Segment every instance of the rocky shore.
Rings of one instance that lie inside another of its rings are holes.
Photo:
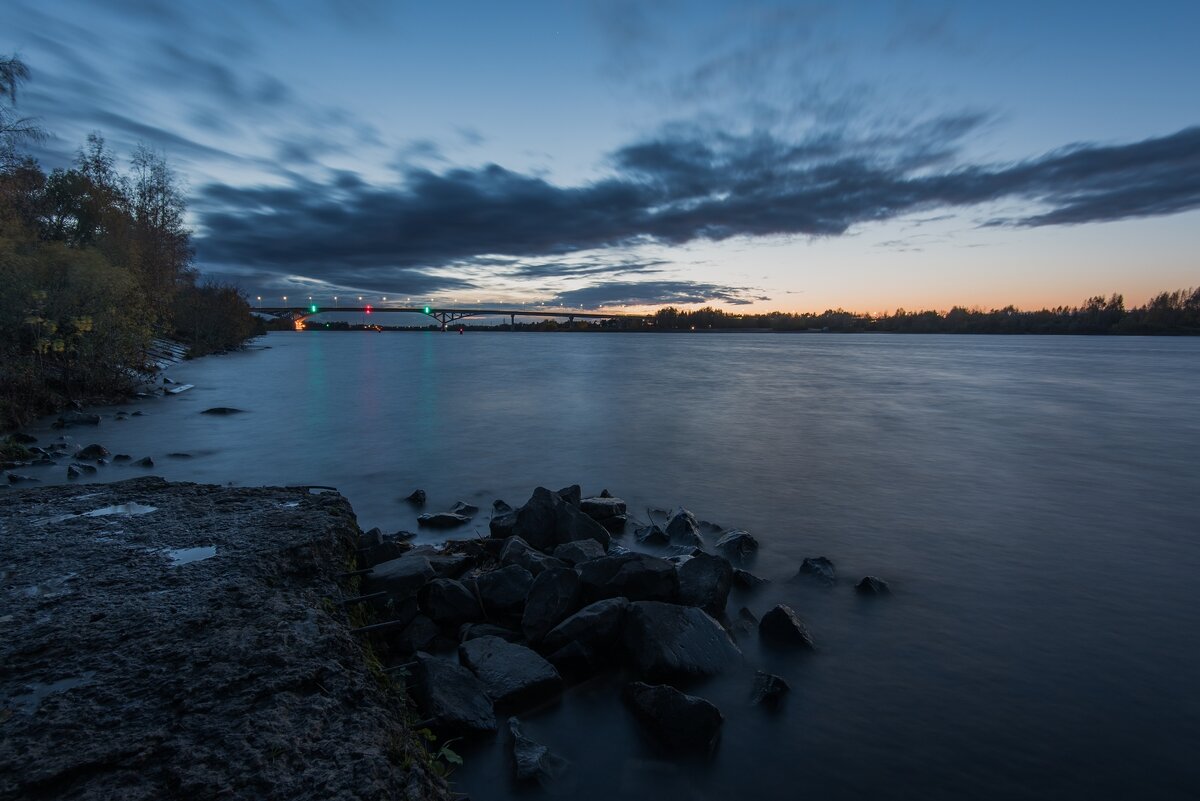
[[[7,631],[0,657],[0,798],[451,798],[442,776],[460,759],[451,746],[457,738],[505,738],[515,781],[569,789],[571,766],[551,748],[525,735],[520,717],[554,702],[573,685],[605,672],[621,678],[612,703],[623,705],[661,759],[704,760],[713,756],[725,717],[703,694],[703,678],[734,669],[746,673],[748,703],[776,710],[789,690],[788,681],[749,665],[740,644],[752,639],[802,660],[818,642],[796,611],[782,604],[754,611],[732,599],[750,600],[766,581],[751,571],[758,545],[751,533],[701,522],[685,509],[648,511],[650,521],[633,521],[623,501],[607,493],[584,498],[578,485],[554,491],[539,487],[519,509],[496,500],[487,523],[488,535],[415,546],[413,532],[360,531],[348,502],[335,492],[308,488],[234,489],[143,478],[111,484],[12,490],[0,502],[1,622]],[[448,510],[419,515],[421,527],[454,530],[482,517],[479,508],[460,502]],[[806,558],[792,580],[838,585],[832,561]],[[887,582],[867,576],[852,586],[863,595],[888,595]],[[419,489],[406,500],[421,507],[426,497]]]
[[[183,798],[360,799],[437,799],[450,797],[408,721],[408,711],[353,628],[367,622],[343,600],[359,593],[351,571],[359,532],[349,503],[336,493],[314,494],[306,489],[249,489],[170,483],[153,477],[108,484],[12,490],[0,499],[0,774],[0,798],[143,799]]]

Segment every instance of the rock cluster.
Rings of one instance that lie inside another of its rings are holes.
[[[717,674],[744,664],[736,638],[757,634],[764,644],[785,649],[813,649],[814,640],[806,624],[790,607],[779,603],[759,620],[744,606],[732,622],[726,614],[731,591],[754,591],[767,581],[744,569],[759,547],[752,534],[699,521],[686,509],[651,514],[653,522],[634,532],[641,546],[660,548],[657,553],[632,552],[614,540],[626,529],[627,504],[608,493],[586,499],[575,485],[555,492],[540,486],[518,509],[495,501],[487,537],[414,547],[409,541],[369,531],[362,553],[374,556],[387,543],[400,552],[370,562],[366,592],[387,598],[379,610],[389,621],[383,645],[393,659],[410,666],[410,691],[429,726],[458,735],[496,731],[501,718],[553,700],[567,686],[606,670],[621,669],[635,681],[624,690],[625,703],[649,737],[668,753],[704,756],[713,753],[724,717],[709,701],[685,693],[671,685]],[[566,765],[521,732],[518,720],[509,718],[517,778],[544,782],[561,774]],[[782,677],[759,672],[753,680],[752,703],[777,708],[789,687]],[[828,559],[809,559],[799,571],[832,583],[835,573]],[[419,518],[424,525],[453,516],[468,519],[479,510],[460,503],[448,511]],[[878,592],[887,585],[868,578],[859,592]]]

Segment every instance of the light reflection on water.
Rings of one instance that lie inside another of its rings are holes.
[[[222,483],[336,485],[352,500],[364,528],[415,529],[415,511],[399,499],[422,486],[436,511],[462,499],[487,509],[494,497],[520,504],[535,485],[609,488],[642,517],[647,506],[687,505],[701,518],[752,530],[764,544],[755,569],[775,582],[757,597],[733,599],[760,613],[782,599],[800,611],[814,631],[820,651],[798,659],[762,653],[749,641],[747,668],[695,688],[723,708],[727,721],[715,762],[678,768],[654,761],[606,681],[572,692],[556,707],[530,717],[526,732],[572,759],[578,798],[917,797],[1190,797],[1199,784],[1200,706],[1194,692],[1200,628],[1194,597],[1200,551],[1200,339],[759,335],[632,335],[279,333],[264,339],[273,349],[180,364],[171,375],[197,387],[176,397],[139,404],[148,415],[68,434],[134,456],[152,455],[165,478]],[[504,797],[508,767],[501,739],[468,750],[467,766],[455,775],[473,798]],[[753,668],[761,665],[788,678],[794,690],[780,715],[767,715],[746,705]],[[787,582],[804,556],[831,557],[843,579],[833,590]],[[870,603],[854,596],[849,582],[867,572],[889,579],[896,595]],[[98,476],[109,480],[147,471],[112,464]],[[198,414],[213,405],[247,410],[225,418]],[[60,479],[61,466],[29,474]],[[177,450],[197,458],[163,460]]]

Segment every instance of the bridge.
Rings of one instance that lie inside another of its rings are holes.
[[[320,306],[315,305],[288,307],[255,307],[253,311],[279,317],[287,317],[301,324],[312,316],[329,313],[334,314],[357,313],[367,314],[388,313],[400,313],[421,314],[432,318],[440,324],[444,332],[449,325],[464,318],[490,316],[509,316],[511,325],[515,326],[515,316],[550,318],[567,318],[572,324],[576,318],[587,319],[619,319],[644,320],[648,315],[606,312],[541,309],[510,309],[423,307],[373,306]]]

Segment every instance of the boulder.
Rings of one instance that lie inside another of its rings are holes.
[[[555,667],[531,649],[494,636],[486,636],[464,642],[459,648],[460,662],[478,677],[495,703],[504,707],[513,708],[539,701],[557,694],[562,688],[562,680]]]
[[[34,477],[10,472],[7,477],[9,484],[26,483],[31,483],[40,482],[40,480]]]
[[[547,746],[535,742],[524,735],[518,718],[512,717],[507,720],[513,743],[513,752],[516,780],[521,781],[535,781],[544,786],[553,783],[565,774],[569,767],[568,761],[550,751]]]
[[[166,455],[170,458],[185,459],[190,459],[194,457],[190,453],[182,452],[171,452]]]
[[[607,519],[626,515],[627,507],[625,501],[612,497],[592,497],[580,500],[579,509],[593,519],[601,522]]]
[[[579,642],[571,642],[546,656],[547,660],[554,666],[565,679],[572,680],[584,679],[594,673],[601,665],[600,655],[591,652]]]
[[[450,734],[467,734],[492,732],[496,730],[496,721],[492,703],[482,682],[469,670],[448,660],[434,657],[426,653],[417,653],[413,673],[412,694],[423,714],[430,719],[433,727]]]
[[[148,456],[136,461],[135,464],[142,467],[154,467],[155,463],[151,457]]]
[[[415,506],[423,506],[426,502],[426,492],[422,489],[415,489],[411,494],[404,499],[411,504]]]
[[[682,604],[700,607],[716,618],[723,616],[732,584],[733,568],[724,557],[701,553],[691,557],[678,568],[679,588],[678,601]]]
[[[460,643],[486,636],[495,636],[510,642],[519,642],[523,639],[520,633],[492,623],[469,623],[463,625],[459,631],[459,637]]]
[[[472,591],[459,581],[443,578],[438,578],[429,582],[418,591],[418,600],[422,612],[441,626],[458,628],[462,623],[477,620],[482,617],[482,611],[478,600]]]
[[[612,655],[618,642],[631,603],[625,598],[613,598],[592,603],[564,620],[545,635],[542,641],[542,649],[549,653],[559,651],[572,644],[577,644],[583,649],[589,660],[602,661],[604,657]]]
[[[81,460],[94,461],[109,456],[110,452],[102,445],[94,443],[82,448],[75,454],[75,458]]]
[[[417,520],[419,526],[440,529],[453,528],[464,524],[470,522],[470,517],[452,512],[441,512],[439,513],[425,513],[420,515]]]
[[[202,414],[224,416],[240,413],[244,410],[230,407],[212,407],[201,412]]]
[[[75,468],[82,473],[93,474],[97,473],[97,467],[92,465],[81,463],[72,463],[70,466]]]
[[[738,568],[733,568],[733,585],[738,588],[744,590],[753,590],[758,588],[767,583],[768,580],[745,570]]]
[[[505,511],[494,508],[493,515],[489,522],[489,527],[490,537],[497,539],[506,539],[512,536],[517,520],[517,512],[510,507]],[[507,508],[507,503],[503,505]]]
[[[638,721],[665,750],[675,754],[687,754],[705,757],[711,755],[716,745],[724,718],[718,708],[704,699],[686,694],[670,686],[635,682],[627,686],[623,694],[624,699]]]
[[[494,516],[499,516],[511,513],[515,510],[503,500],[498,499],[493,501],[492,507]]]
[[[539,574],[529,588],[521,624],[522,631],[531,643],[536,643],[552,629],[578,609],[582,595],[582,583],[576,571],[570,568],[549,568]]]
[[[761,704],[770,707],[776,706],[790,689],[790,685],[782,678],[776,675],[760,671],[756,671],[751,693],[751,703],[757,705]]]
[[[75,479],[79,478],[82,474],[82,472],[79,468],[72,464],[67,466],[67,475],[68,479]]]
[[[624,645],[632,667],[641,675],[653,678],[689,677],[714,675],[737,663],[742,655],[728,634],[714,619],[701,609],[653,601],[640,601],[631,604],[622,634]]]
[[[469,518],[478,513],[479,507],[458,500],[451,508],[449,511],[452,513],[464,516]]]
[[[652,524],[647,526],[641,527],[635,530],[635,537],[639,543],[647,546],[656,547],[665,547],[670,544],[670,540],[669,536],[663,528],[656,524]]]
[[[126,462],[131,461],[131,456],[127,454],[116,454],[112,457],[114,462]]]
[[[855,586],[856,591],[860,594],[865,595],[883,595],[890,594],[890,588],[887,582],[875,576],[865,576]]]
[[[383,531],[378,527],[374,527],[360,534],[359,541],[359,548],[374,548],[383,543]]]
[[[500,554],[500,560],[502,564],[516,564],[522,566],[535,576],[541,573],[545,569],[553,567],[565,567],[564,563],[557,559],[548,556],[533,548],[519,536],[513,536],[508,538]]]
[[[594,540],[587,539],[562,544],[556,547],[553,552],[553,557],[571,565],[575,565],[605,556],[605,551],[602,545]]]
[[[628,519],[627,515],[617,515],[598,521],[602,527],[612,534],[619,534],[623,533]]]
[[[9,435],[9,440],[18,444],[29,445],[37,442],[37,438],[31,435],[21,432],[16,432]]]
[[[514,518],[510,531],[538,550],[549,551],[559,544],[579,540],[594,539],[607,549],[611,537],[605,529],[560,495],[538,486],[528,502],[514,513]],[[492,522],[502,529],[505,524],[497,522],[506,518],[494,518]],[[493,536],[497,535],[494,527]]]
[[[765,614],[759,622],[759,630],[761,639],[769,644],[787,647],[813,649],[814,645],[812,637],[803,620],[789,607],[783,604],[778,604]]]
[[[438,639],[440,632],[439,626],[424,614],[418,614],[405,626],[393,642],[398,651],[405,654],[409,654],[429,649]]]
[[[692,513],[681,507],[675,510],[668,519],[664,529],[671,544],[700,548],[704,545],[700,535],[698,522]]]
[[[398,597],[406,597],[412,595],[422,586],[437,576],[428,558],[419,554],[410,553],[398,558],[375,565],[368,577],[367,583],[373,591],[385,590]]]
[[[732,562],[736,563],[746,561],[758,551],[758,542],[750,533],[744,530],[736,529],[725,532],[718,540],[715,547]]]
[[[580,485],[572,485],[559,490],[556,494],[565,501],[576,508],[580,508],[582,494]]]
[[[504,618],[519,617],[525,604],[525,600],[534,578],[530,571],[517,564],[509,564],[498,569],[479,574],[475,579],[476,590],[485,611],[490,617]]]
[[[804,559],[795,577],[796,579],[811,578],[827,584],[833,584],[836,580],[836,571],[833,562],[825,557],[813,557]]]
[[[586,562],[579,566],[585,600],[592,601],[608,598],[624,597],[634,601],[651,600],[670,601],[678,597],[679,579],[674,566],[665,560],[643,553],[629,553],[616,556],[608,556]]]

